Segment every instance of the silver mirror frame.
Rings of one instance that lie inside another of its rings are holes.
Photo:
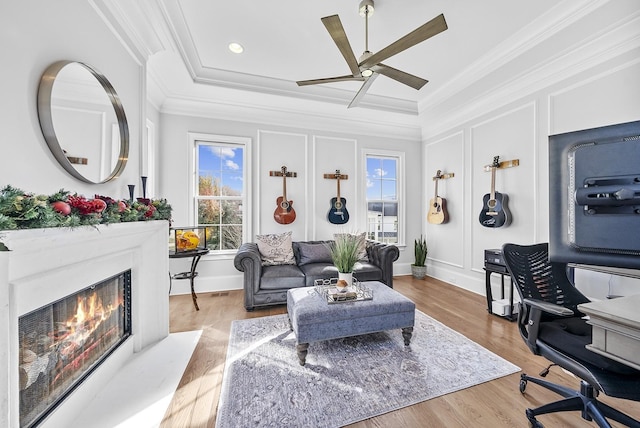
[[[129,137],[128,124],[123,107],[117,93],[106,77],[94,68],[82,62],[63,60],[51,64],[42,75],[38,90],[37,105],[40,126],[47,145],[60,165],[72,176],[86,183],[99,184],[108,182],[120,176],[127,163],[129,150]],[[78,64],[88,70],[103,88],[111,103],[116,115],[120,136],[120,148],[117,162],[112,172],[102,181],[93,181],[85,177],[76,170],[65,154],[55,133],[51,106],[53,86],[58,73],[67,65],[72,63]]]

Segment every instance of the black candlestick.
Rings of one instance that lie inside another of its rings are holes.
[[[147,176],[141,176],[142,186],[142,188],[143,198],[146,199],[146,186]]]
[[[130,197],[130,202],[133,202],[134,198],[134,193],[135,185],[131,184],[128,185]]]

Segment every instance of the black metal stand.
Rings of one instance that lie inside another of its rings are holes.
[[[191,267],[190,271],[178,273],[170,276],[170,280],[177,279],[175,280],[189,279],[191,288],[192,299],[196,310],[200,310],[197,301],[197,296],[194,289],[194,280],[198,273],[196,269],[201,257],[209,253],[209,249],[198,249],[198,250],[178,252],[172,251],[169,252],[169,258],[181,258],[192,257]]]
[[[493,314],[492,307],[493,298],[491,286],[491,274],[496,273],[501,275],[501,299],[505,299],[505,288],[504,279],[505,275],[509,275],[505,266],[500,265],[496,265],[489,263],[485,263],[485,281],[487,304],[487,309],[489,313],[506,318],[510,321],[516,320],[517,316],[513,314],[513,298],[514,292],[513,283],[511,283],[509,299],[509,307],[506,315]]]

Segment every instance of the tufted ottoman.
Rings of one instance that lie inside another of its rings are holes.
[[[314,287],[307,287],[290,289],[287,293],[287,309],[292,328],[297,338],[297,352],[300,364],[304,366],[310,342],[347,337],[395,329],[402,329],[405,346],[409,345],[413,329],[415,317],[415,303],[381,282],[374,281],[362,283],[373,291],[373,300],[345,302],[329,304],[316,292]]]

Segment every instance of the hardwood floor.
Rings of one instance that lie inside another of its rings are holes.
[[[170,324],[172,332],[203,329],[202,335],[162,423],[162,428],[203,427],[214,427],[231,321],[286,313],[286,305],[247,313],[242,306],[243,291],[236,291],[200,294],[198,301],[201,311],[194,310],[190,295],[170,297]],[[519,392],[519,372],[502,378],[427,401],[351,425],[358,428],[389,427],[528,427],[524,409],[557,400],[557,395],[530,382],[524,395]],[[418,309],[520,367],[524,372],[535,376],[548,365],[547,360],[531,354],[518,334],[516,323],[488,314],[484,297],[428,277],[419,281],[410,276],[394,277],[394,288],[414,301]],[[540,416],[538,420],[548,427],[588,427],[597,425],[583,420],[577,412]],[[640,403],[601,396],[602,401],[629,414],[640,420]],[[555,366],[546,378],[551,381],[578,388],[579,380]]]

